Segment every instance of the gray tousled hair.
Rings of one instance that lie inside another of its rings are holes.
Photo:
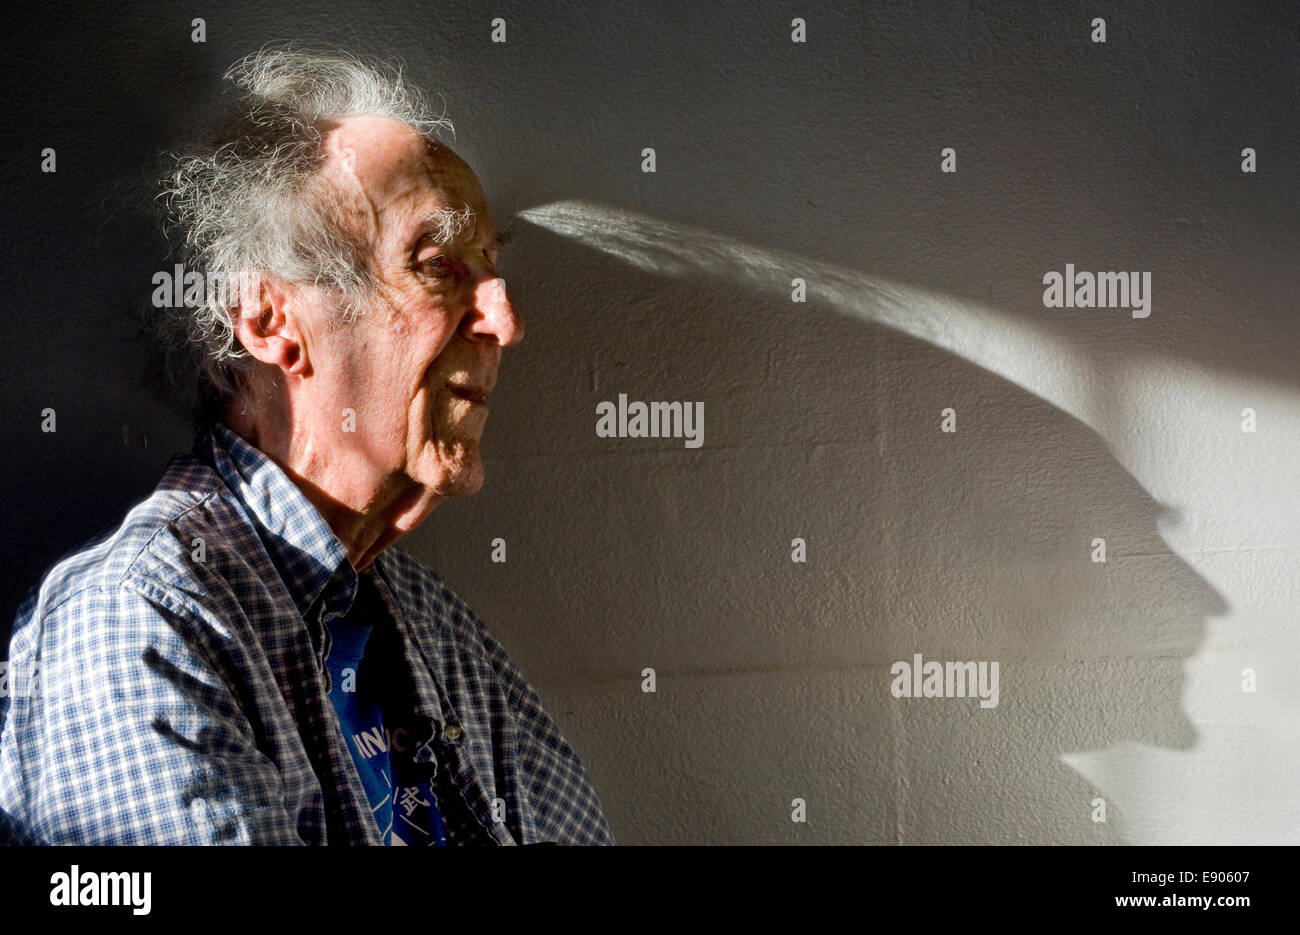
[[[235,63],[223,77],[242,91],[209,138],[183,155],[168,154],[169,164],[160,185],[165,226],[173,252],[187,270],[232,285],[232,289],[205,289],[203,300],[163,309],[154,324],[166,347],[172,385],[192,392],[195,417],[218,415],[227,402],[248,400],[249,378],[256,363],[235,338],[231,315],[240,298],[234,285],[248,271],[264,271],[289,282],[315,284],[331,296],[331,306],[342,321],[351,322],[372,298],[374,288],[367,261],[368,248],[344,221],[336,195],[317,173],[323,163],[322,124],[352,114],[393,118],[425,134],[454,129],[447,118],[431,114],[424,94],[404,81],[400,66],[365,61],[347,52],[264,47]]]

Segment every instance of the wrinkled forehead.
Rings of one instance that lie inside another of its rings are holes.
[[[487,212],[484,195],[476,177],[468,165],[447,146],[399,122],[377,117],[351,117],[335,123],[325,133],[323,146],[326,157],[322,172],[345,197],[348,213],[356,212],[363,230],[375,245],[390,247],[422,228],[457,213],[463,220],[455,227],[474,229]]]

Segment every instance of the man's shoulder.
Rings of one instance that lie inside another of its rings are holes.
[[[74,599],[93,593],[115,592],[146,582],[164,582],[179,588],[204,576],[203,566],[208,554],[238,548],[240,536],[251,534],[224,482],[214,469],[188,454],[174,455],[152,492],[132,505],[119,523],[104,530],[56,561],[29,591],[17,614],[17,622],[49,616]]]

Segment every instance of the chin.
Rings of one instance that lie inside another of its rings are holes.
[[[449,456],[440,458],[435,478],[429,485],[442,496],[467,496],[477,493],[484,486],[485,474],[477,442],[471,441],[460,444]]]
[[[476,462],[474,469],[466,474],[458,477],[457,487],[455,491],[456,495],[466,496],[478,493],[484,485],[485,477],[481,462]]]

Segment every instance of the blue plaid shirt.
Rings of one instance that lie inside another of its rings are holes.
[[[174,457],[153,494],[132,508],[120,526],[57,563],[19,609],[0,690],[0,826],[51,844],[382,844],[328,693],[329,620],[350,610],[360,580],[342,545],[316,509],[275,463],[218,422],[197,433],[194,454]],[[397,628],[409,668],[410,718],[399,727],[435,781],[451,844],[615,843],[584,768],[537,696],[478,617],[429,568],[392,546],[367,569]]]

